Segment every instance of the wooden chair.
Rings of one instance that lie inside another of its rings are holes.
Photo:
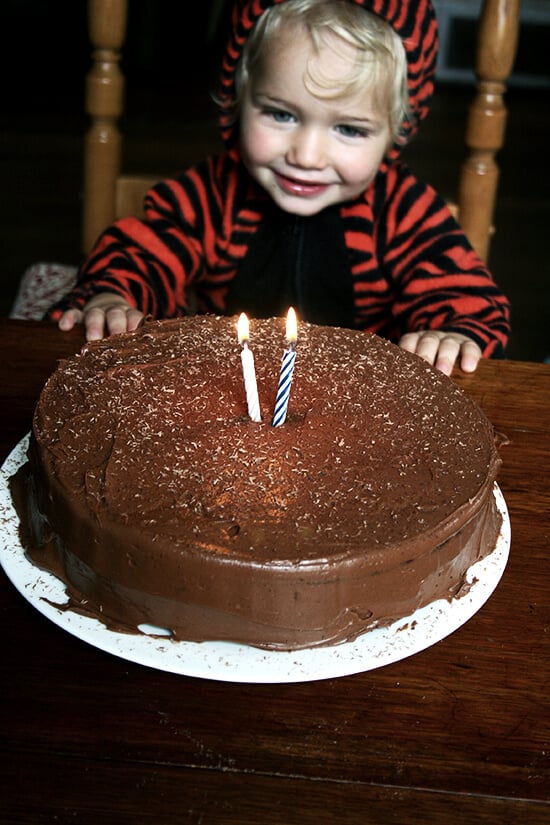
[[[130,214],[141,216],[143,197],[148,188],[163,176],[140,176],[121,174],[123,142],[118,123],[123,113],[125,79],[119,66],[126,35],[128,0],[88,0],[89,35],[92,46],[92,65],[86,79],[86,109],[90,119],[89,129],[85,137],[82,240],[83,253],[89,251],[102,231],[118,217]],[[506,85],[514,63],[519,27],[519,0],[483,0],[478,30],[475,72],[477,79],[465,134],[466,158],[458,174],[456,202],[449,204],[475,249],[484,260],[488,259],[491,238],[499,172],[496,156],[504,143],[507,112],[504,100]],[[29,275],[18,305],[25,306],[25,296],[35,295],[37,277],[47,291],[46,307],[52,303],[51,272],[40,271]],[[210,27],[215,28],[225,0],[212,0]],[[67,288],[64,282],[61,295]]]
[[[89,29],[92,46],[92,67],[87,79],[86,106],[91,122],[85,141],[83,230],[83,250],[88,251],[102,230],[116,218],[125,214],[140,214],[143,194],[156,179],[120,175],[122,143],[118,122],[123,110],[124,81],[119,64],[126,33],[127,0],[89,0]],[[496,157],[504,142],[507,112],[504,101],[507,81],[514,63],[519,26],[519,0],[484,0],[479,23],[475,71],[477,78],[475,95],[470,109],[465,139],[468,154],[458,176],[457,198],[453,208],[466,234],[484,261],[488,258],[499,172]],[[219,15],[221,2],[213,4],[213,14]]]

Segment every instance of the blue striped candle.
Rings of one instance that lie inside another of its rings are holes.
[[[297,325],[296,316],[293,308],[290,308],[287,315],[286,336],[288,343],[288,348],[284,351],[283,356],[272,424],[275,427],[282,425],[286,419],[288,405],[296,355],[295,348],[297,337]]]

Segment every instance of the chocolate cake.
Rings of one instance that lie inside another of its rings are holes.
[[[81,353],[61,363],[44,388],[36,409],[27,462],[11,484],[21,520],[22,540],[34,563],[54,572],[67,584],[68,608],[95,615],[112,628],[135,632],[145,623],[168,629],[176,640],[228,640],[269,648],[292,649],[339,643],[411,613],[434,600],[459,595],[468,567],[494,549],[501,521],[492,492],[499,463],[492,426],[477,405],[449,379],[418,358],[371,334],[299,323],[293,380],[286,420],[276,428],[271,422],[285,340],[285,319],[251,320],[250,348],[254,355],[262,422],[248,416],[235,318],[200,316],[171,321],[147,322],[137,331],[86,344]]]

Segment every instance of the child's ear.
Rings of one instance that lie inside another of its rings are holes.
[[[408,141],[407,135],[400,130],[395,137],[389,139],[387,150],[389,150],[392,148],[397,147],[400,149],[407,145]]]

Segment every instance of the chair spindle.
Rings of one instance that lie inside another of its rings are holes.
[[[91,249],[101,231],[115,219],[115,199],[116,181],[120,171],[122,138],[118,128],[118,120],[123,110],[124,78],[119,65],[126,32],[127,0],[88,0],[88,20],[90,40],[93,48],[91,68],[86,78],[86,110],[91,119],[84,146],[84,197],[83,220],[83,248],[86,253]]]
[[[514,63],[518,36],[520,0],[484,0],[478,34],[476,60],[476,95],[470,108],[465,137],[469,152],[461,171],[458,195],[458,212],[461,225],[470,241],[482,259],[487,260],[489,249],[499,172],[495,156],[504,143],[507,111],[504,101],[506,85]]]

